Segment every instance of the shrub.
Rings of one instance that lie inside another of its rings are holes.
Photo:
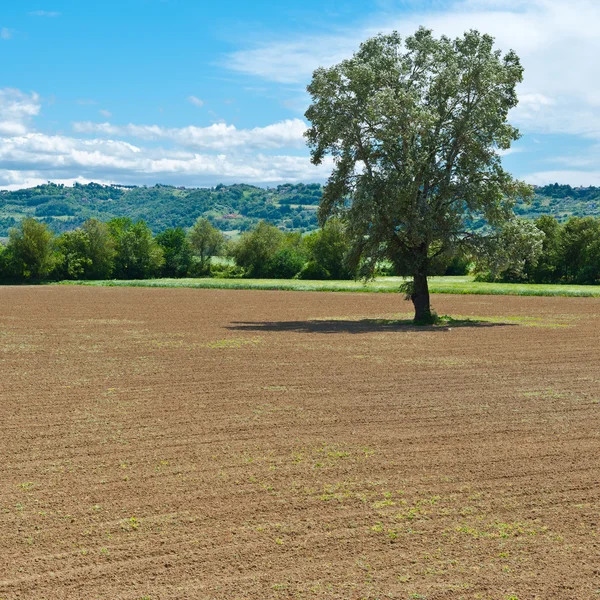
[[[521,219],[515,218],[510,221],[495,235],[490,237],[478,252],[475,271],[477,281],[497,281],[514,282],[526,280],[529,265],[535,266],[543,250],[543,241],[545,234],[536,227],[534,223]]]
[[[240,267],[234,264],[222,263],[212,263],[210,267],[210,277],[230,279],[239,278],[244,277],[244,270]]]
[[[295,277],[303,268],[305,261],[303,254],[296,248],[290,247],[285,247],[275,253],[268,262],[266,270],[266,277],[285,279]]]
[[[329,279],[350,279],[354,278],[355,272],[350,266],[348,260],[350,245],[343,223],[338,219],[330,219],[323,228],[307,236],[305,240],[305,244],[308,250],[310,261],[314,262],[322,267],[322,273],[329,272]]]
[[[270,262],[275,256],[284,246],[285,236],[278,228],[262,220],[253,230],[243,233],[239,241],[232,246],[231,254],[238,266],[244,269],[247,276],[260,278],[269,276],[269,272]]]
[[[449,276],[454,276],[467,275],[469,272],[471,264],[470,258],[461,253],[454,256],[449,263],[444,271],[444,275]]]
[[[559,263],[559,268],[566,281],[581,284],[593,284],[600,280],[600,220],[589,217],[583,218],[573,217],[562,227],[561,244],[561,255]]]
[[[331,275],[327,269],[320,264],[313,260],[306,263],[298,275],[298,279],[311,280],[326,280],[331,279]]]

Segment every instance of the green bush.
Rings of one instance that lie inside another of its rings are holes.
[[[538,229],[533,222],[519,218],[515,218],[508,222],[494,235],[487,238],[477,253],[475,271],[477,281],[492,282],[509,282],[513,283],[526,281],[528,277],[528,268],[536,265],[543,251],[544,232]]]
[[[182,227],[168,229],[157,235],[155,239],[158,244],[162,249],[164,261],[161,271],[162,277],[185,277],[189,274],[192,263],[192,249],[189,241]]]
[[[240,278],[244,276],[244,270],[240,267],[234,264],[222,263],[212,263],[210,267],[210,277],[218,278],[231,279]]]
[[[566,222],[562,229],[561,244],[561,259],[559,263],[559,269],[562,273],[565,281],[581,284],[592,284],[600,281],[600,220],[589,217],[583,218],[573,217]]]
[[[164,262],[162,248],[156,243],[149,228],[144,221],[133,222],[127,218],[112,219],[108,224],[111,235],[114,241],[116,253],[115,258],[114,276],[118,279],[145,279],[158,276]]]
[[[268,263],[266,271],[266,276],[270,278],[283,279],[287,279],[295,277],[302,269],[305,263],[305,257],[298,249],[291,247],[284,247],[272,256]]]
[[[353,279],[356,271],[350,267],[348,260],[350,249],[350,243],[342,222],[338,219],[330,219],[323,228],[306,236],[305,243],[310,260],[322,268],[321,273],[329,273],[329,279]]]
[[[250,277],[261,278],[269,276],[269,264],[271,260],[275,255],[284,245],[284,234],[280,230],[264,221],[261,221],[253,230],[243,233],[238,242],[233,245],[231,249],[231,254],[238,266],[244,269],[246,275]]]
[[[542,216],[536,222],[536,227],[545,233],[541,256],[536,264],[529,264],[526,269],[529,280],[536,283],[560,283],[593,284],[600,283],[600,220],[590,217],[572,217],[565,224],[561,224],[552,216]]]
[[[331,279],[331,275],[327,269],[320,264],[313,260],[306,263],[298,275],[298,279],[311,280],[327,280]]]
[[[56,246],[58,250],[58,257],[54,272],[57,278],[62,279],[78,279],[83,278],[86,271],[90,269],[92,265],[92,261],[89,255],[89,240],[87,235],[81,228],[76,230],[64,233],[59,236],[56,241]]]
[[[237,243],[232,244],[230,252],[237,265],[244,269],[246,276],[257,278],[293,278],[302,268],[306,260],[306,253],[301,234],[297,233],[286,234],[262,220],[255,229],[243,234]]]
[[[456,276],[467,275],[469,272],[471,264],[471,259],[463,254],[456,254],[451,260],[444,271],[444,275],[449,276]]]

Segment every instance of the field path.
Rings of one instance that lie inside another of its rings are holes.
[[[600,592],[600,307],[599,299],[434,295],[435,310],[458,318],[449,327],[417,328],[405,324],[411,308],[400,295],[216,290],[25,286],[0,288],[0,599],[113,600],[323,598],[350,599],[400,598],[505,600],[592,599]]]

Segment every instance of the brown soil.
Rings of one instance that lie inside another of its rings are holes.
[[[163,289],[58,287],[0,287],[0,599],[161,599],[374,598],[591,599],[600,590],[600,302],[596,299],[435,296],[437,311],[475,319],[443,328],[414,328],[395,321],[411,308],[397,295]]]

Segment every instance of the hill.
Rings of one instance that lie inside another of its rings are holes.
[[[155,233],[174,226],[190,227],[199,216],[207,217],[222,231],[234,233],[248,229],[263,218],[285,230],[310,230],[317,227],[316,211],[322,192],[320,184],[286,184],[266,189],[244,184],[219,185],[214,188],[183,188],[158,184],[152,187],[142,187],[118,185],[79,184],[69,187],[59,184],[49,183],[40,186],[14,191],[0,191],[0,237],[7,235],[9,228],[14,226],[25,216],[33,216],[49,224],[56,233],[76,228],[88,218],[93,217],[106,221],[114,217],[126,216],[135,220],[144,219]],[[554,184],[535,188],[535,197],[530,205],[517,205],[515,213],[526,218],[535,218],[542,214],[550,214],[562,221],[571,216],[600,216],[600,187],[574,188],[567,185]],[[476,221],[472,225],[476,230],[483,224]]]
[[[15,226],[23,216],[32,216],[48,223],[56,233],[75,228],[88,218],[94,217],[104,221],[123,216],[145,220],[155,233],[174,226],[190,227],[199,216],[207,217],[222,231],[244,231],[263,218],[283,229],[292,230],[309,230],[317,227],[316,210],[321,197],[321,186],[317,184],[287,184],[268,189],[242,184],[226,186],[220,184],[214,188],[181,188],[156,184],[152,187],[90,184],[76,184],[72,187],[51,183],[15,191],[0,191],[0,236],[6,236],[9,228]]]

